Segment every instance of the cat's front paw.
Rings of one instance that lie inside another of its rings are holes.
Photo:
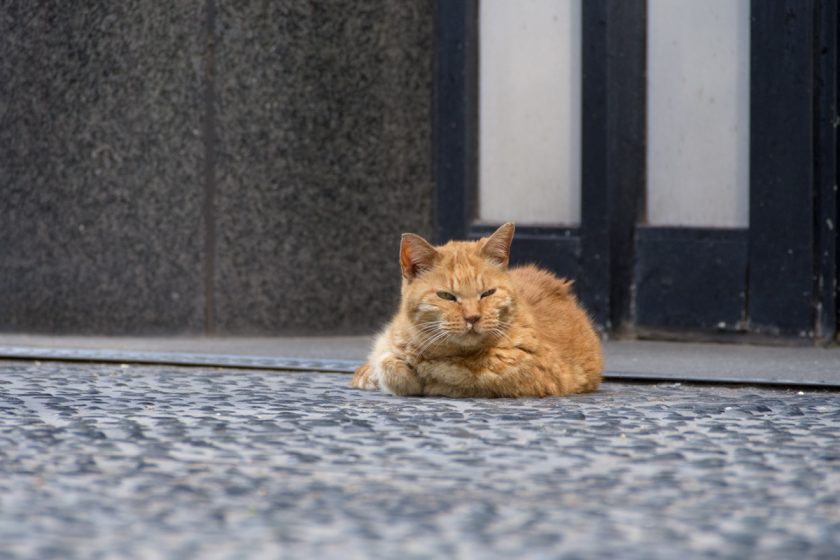
[[[386,354],[379,362],[377,366],[379,373],[380,384],[383,389],[395,395],[408,396],[418,396],[423,394],[423,384],[412,366],[405,360],[392,354]]]
[[[377,379],[374,375],[374,370],[369,363],[366,363],[356,369],[351,382],[351,386],[354,388],[368,390],[375,390],[379,388],[379,385]]]

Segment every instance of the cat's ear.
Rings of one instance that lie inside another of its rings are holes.
[[[406,232],[402,237],[400,249],[400,263],[403,275],[406,279],[411,280],[424,271],[433,267],[438,255],[437,251],[433,246],[420,236]]]
[[[498,228],[492,235],[485,239],[484,243],[481,249],[482,255],[495,264],[506,267],[509,261],[510,249],[515,229],[514,223],[506,223]]]

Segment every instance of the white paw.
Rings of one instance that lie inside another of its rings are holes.
[[[374,380],[381,389],[389,393],[393,394],[393,391],[384,381],[386,377],[383,372],[384,367],[383,362],[387,359],[393,357],[393,353],[386,352],[379,355],[376,359],[372,361],[371,374],[371,379]]]

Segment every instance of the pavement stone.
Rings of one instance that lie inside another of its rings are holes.
[[[350,390],[348,375],[217,369],[0,361],[0,558],[596,558],[838,558],[840,541],[840,392],[704,385],[607,383],[597,393],[563,398],[507,400],[407,398]]]

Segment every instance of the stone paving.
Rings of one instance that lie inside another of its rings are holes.
[[[0,558],[640,558],[840,558],[840,393],[747,387],[608,383],[597,393],[567,398],[508,400],[465,400],[401,398],[348,389],[348,375],[244,371],[198,368],[15,362],[0,362]]]

